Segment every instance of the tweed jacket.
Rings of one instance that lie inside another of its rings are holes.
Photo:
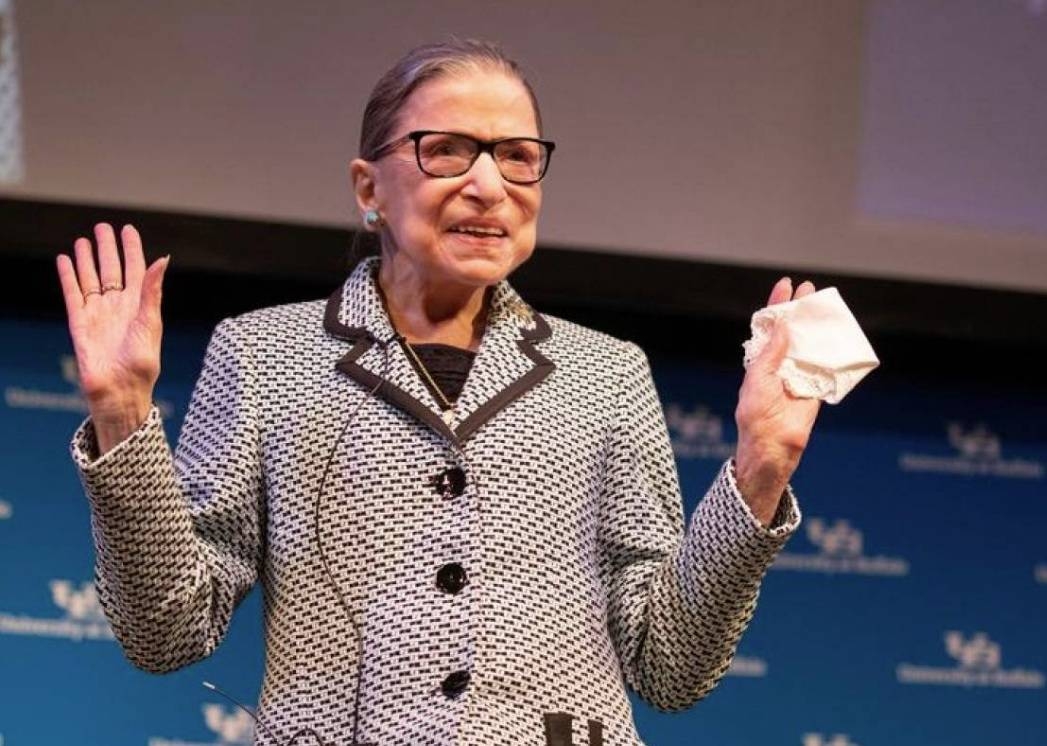
[[[256,743],[302,743],[390,746],[638,746],[627,689],[665,710],[689,707],[723,676],[752,613],[764,571],[800,519],[789,491],[770,529],[761,526],[738,495],[730,463],[725,464],[685,529],[673,452],[645,354],[635,345],[532,310],[505,281],[494,288],[482,342],[456,407],[446,419],[397,338],[376,290],[377,259],[361,263],[331,299],[269,308],[222,321],[213,333],[176,449],[172,455],[155,408],[139,429],[100,458],[89,419],[74,435],[72,452],[92,508],[98,593],[120,643],[135,665],[160,673],[208,656],[222,640],[235,607],[257,580],[263,585],[267,658]]]

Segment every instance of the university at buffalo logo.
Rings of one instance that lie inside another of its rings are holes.
[[[863,545],[863,536],[862,532],[852,527],[846,519],[837,520],[832,526],[827,525],[823,519],[813,518],[807,522],[806,532],[810,541],[821,549],[824,554],[834,556],[845,556],[854,557],[861,556]]]
[[[40,617],[0,612],[0,634],[63,638],[76,641],[93,640],[115,640],[112,630],[106,620],[93,584],[89,581],[76,582],[65,579],[54,579],[48,583],[51,602],[65,614],[60,618]]]
[[[1000,668],[1001,662],[1000,645],[990,640],[984,632],[977,632],[969,639],[965,640],[961,633],[954,631],[948,631],[944,635],[946,649],[949,655],[958,661],[961,667],[970,670],[995,670]]]
[[[944,647],[947,655],[956,661],[956,665],[951,667],[926,666],[902,663],[897,666],[896,673],[899,683],[912,684],[975,687],[990,687],[1008,689],[1032,689],[1044,687],[1045,678],[1042,672],[1023,668],[1005,669],[1002,665],[1001,646],[981,630],[967,637],[959,631],[946,631],[943,636]]]
[[[239,746],[253,743],[254,723],[251,717],[246,711],[213,703],[204,703],[202,709],[204,722],[209,730],[214,733],[218,740],[205,742],[157,737],[153,737],[148,740],[148,746]]]
[[[811,517],[805,523],[805,535],[810,544],[817,548],[817,553],[780,552],[771,569],[830,574],[847,574],[877,576],[903,576],[909,573],[909,562],[903,558],[880,555],[868,556],[864,554],[864,534],[846,519],[840,518],[831,523],[821,517]]]
[[[247,712],[237,709],[229,710],[221,705],[208,703],[203,705],[203,712],[206,725],[220,738],[222,744],[250,744],[253,738],[254,724]]]
[[[851,740],[848,735],[839,733],[830,736],[817,733],[805,733],[802,738],[802,746],[861,746]]]
[[[1001,446],[999,437],[988,430],[986,426],[980,424],[965,430],[961,424],[953,422],[948,424],[946,429],[948,442],[965,458],[990,461],[1001,459]]]
[[[678,458],[708,458],[722,461],[734,454],[735,443],[725,441],[722,418],[712,413],[707,407],[699,405],[686,412],[679,404],[671,403],[665,410],[666,421],[669,429],[674,453]]]
[[[768,667],[767,662],[762,658],[750,656],[736,655],[732,660],[726,675],[740,677],[761,678],[767,675]]]
[[[1043,462],[1012,458],[1004,458],[1001,438],[982,422],[968,426],[958,422],[948,422],[945,428],[945,442],[953,451],[945,454],[904,452],[899,457],[899,466],[903,471],[943,473],[970,476],[991,476],[1007,478],[1042,479],[1045,471]]]
[[[13,408],[69,412],[82,415],[89,413],[86,400],[79,391],[78,370],[75,357],[71,355],[62,355],[57,362],[63,379],[70,387],[63,390],[49,390],[11,386],[4,388],[4,401],[7,406]],[[158,398],[155,402],[162,416],[169,417],[175,411],[171,401]]]
[[[56,606],[64,610],[70,618],[82,621],[92,621],[103,622],[105,617],[93,583],[87,582],[81,583],[78,588],[69,580],[51,580],[50,585],[52,599]]]

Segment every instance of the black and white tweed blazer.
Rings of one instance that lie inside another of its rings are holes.
[[[762,528],[742,501],[726,463],[685,530],[673,452],[646,358],[638,346],[534,311],[504,281],[494,289],[485,335],[466,383],[448,422],[396,339],[375,287],[376,259],[359,266],[330,300],[267,308],[220,322],[213,334],[175,452],[170,453],[156,408],[141,428],[100,458],[89,420],[75,434],[71,449],[91,504],[100,597],[127,656],[142,669],[167,672],[210,655],[223,637],[235,607],[258,579],[263,585],[267,660],[256,743],[277,746],[308,727],[331,745],[420,746],[637,746],[627,687],[662,709],[684,709],[706,694],[723,675],[752,613],[764,571],[800,519],[792,493],[784,499],[771,529]]]

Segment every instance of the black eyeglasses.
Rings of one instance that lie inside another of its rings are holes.
[[[555,143],[535,138],[519,137],[485,141],[460,133],[437,131],[419,130],[410,132],[403,137],[380,146],[371,160],[377,160],[408,141],[414,142],[417,165],[422,172],[432,177],[447,178],[463,175],[471,168],[481,153],[489,153],[495,162],[502,177],[509,182],[522,185],[535,183],[544,178]]]

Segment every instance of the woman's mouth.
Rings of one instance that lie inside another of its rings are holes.
[[[462,223],[453,226],[447,230],[453,233],[480,238],[502,238],[508,235],[507,231],[503,228],[497,225],[470,223]]]

